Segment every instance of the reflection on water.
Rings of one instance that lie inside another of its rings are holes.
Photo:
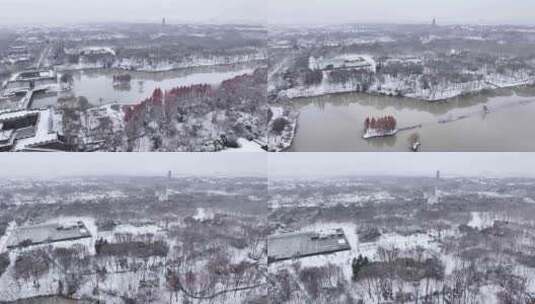
[[[146,72],[128,71],[108,69],[101,69],[82,71],[71,71],[74,81],[72,91],[76,96],[85,96],[92,105],[99,105],[112,103],[131,104],[138,103],[151,95],[155,88],[160,88],[165,90],[180,86],[186,86],[196,84],[205,84],[218,85],[223,81],[240,75],[253,73],[255,65],[242,64],[231,67],[224,66],[195,68],[161,72]],[[38,93],[34,97],[31,108],[43,108],[55,105],[57,101],[57,94],[48,94]],[[132,77],[131,82],[116,86],[113,85],[113,75],[128,74]]]
[[[126,71],[98,69],[97,70],[77,71],[72,72],[74,80],[73,87],[73,93],[78,96],[84,96],[88,99],[90,103],[95,105],[113,103],[131,104],[140,102],[151,94],[154,89],[158,87],[164,90],[179,86],[186,86],[196,84],[209,84],[216,85],[227,79],[240,75],[254,72],[254,66],[245,64],[232,67],[209,67],[186,69],[162,72],[148,72]],[[129,73],[132,78],[129,85],[117,86],[113,87],[113,75]]]
[[[535,151],[532,123],[535,112],[535,88],[519,88],[517,89],[505,89],[457,98],[446,102],[427,102],[394,97],[374,96],[363,94],[341,94],[310,98],[303,98],[294,101],[300,109],[296,136],[291,151],[409,151],[409,137],[414,133],[418,134],[422,144],[421,151]],[[366,116],[378,116],[387,114],[394,115],[397,119],[400,128],[422,124],[422,127],[400,132],[397,136],[367,140],[362,139],[363,123]],[[437,122],[441,120],[451,120],[465,115],[468,117],[443,124]],[[491,111],[487,115],[483,109],[484,104]]]
[[[92,105],[99,105],[112,103],[131,104],[138,103],[150,96],[155,88],[160,88],[165,90],[180,86],[186,86],[196,84],[205,84],[218,85],[223,81],[240,75],[253,73],[255,66],[244,64],[232,68],[223,66],[186,69],[162,72],[143,72],[101,69],[82,71],[75,71],[71,72],[74,80],[72,91],[76,96],[85,96]],[[55,93],[37,93],[32,100],[31,108],[36,109],[55,105],[59,96]],[[130,83],[126,83],[118,86],[113,86],[113,76],[126,73],[132,76]]]

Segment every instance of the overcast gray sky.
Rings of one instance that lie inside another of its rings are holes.
[[[0,177],[32,177],[94,175],[132,175],[163,176],[171,169],[175,175],[215,175],[252,176],[264,176],[269,175],[275,177],[304,177],[350,175],[405,175],[434,176],[436,170],[440,170],[444,175],[457,176],[524,176],[535,177],[535,153],[59,153],[58,153],[0,153]]]
[[[436,170],[441,170],[442,175],[459,176],[528,177],[535,177],[535,153],[283,153],[279,154],[270,154],[268,164],[270,177],[308,177],[346,175],[403,175],[434,176]]]
[[[163,16],[171,22],[215,22],[219,23],[240,21],[253,22],[265,22],[268,18],[270,23],[299,24],[318,24],[356,22],[429,23],[434,17],[441,23],[504,23],[535,24],[535,0],[357,0],[0,0],[0,24],[54,24],[107,21],[150,21],[159,22]]]
[[[535,24],[535,0],[529,0],[387,0],[268,0],[269,4],[269,23],[304,24],[344,23],[357,22],[367,23],[372,22],[401,23],[407,22],[430,23],[433,18],[437,18],[439,23],[508,23]]]
[[[168,170],[172,170],[175,175],[220,175],[243,176],[267,176],[267,159],[265,153],[44,153],[0,153],[0,177],[58,177],[88,175],[119,175],[152,176],[166,176]]]
[[[84,22],[116,21],[120,22],[127,21],[150,21],[159,22],[164,16],[171,22],[214,22],[219,23],[243,21],[252,22],[265,22],[266,8],[266,0],[0,0],[0,24],[43,24],[58,24]]]

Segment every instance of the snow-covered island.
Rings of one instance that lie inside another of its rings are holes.
[[[393,136],[397,134],[399,130],[396,128],[397,124],[396,119],[392,116],[386,116],[377,118],[373,117],[372,118],[368,117],[365,119],[364,126],[364,130],[363,139],[369,139],[378,137],[382,137]]]
[[[0,44],[0,75],[12,75],[2,81],[0,92],[0,151],[48,150],[90,151],[267,151],[266,59],[266,32],[263,26],[244,24],[122,24],[108,23],[35,27],[31,29],[15,26],[6,30],[13,39]]]
[[[116,87],[126,87],[130,86],[130,85],[132,78],[130,74],[119,74],[117,75],[113,75],[113,86]]]

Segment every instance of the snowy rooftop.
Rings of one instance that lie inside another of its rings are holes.
[[[35,135],[27,138],[19,139],[16,143],[14,149],[16,151],[21,151],[27,148],[31,148],[37,145],[42,145],[58,141],[59,137],[58,132],[60,132],[62,128],[61,121],[61,115],[53,111],[53,109],[48,109],[44,110],[25,110],[10,112],[0,113],[0,123],[7,121],[19,119],[33,115],[39,115],[35,127]]]
[[[16,119],[31,115],[35,115],[35,114],[39,113],[39,111],[33,110],[24,110],[20,111],[17,111],[0,113],[0,122],[5,121]]]
[[[45,110],[39,111],[39,117],[36,126],[36,131],[35,136],[28,138],[18,140],[15,146],[15,151],[21,151],[34,146],[39,145],[43,145],[49,143],[55,142],[59,140],[58,132],[56,131],[60,129],[60,120],[58,114],[54,113],[52,109]]]
[[[7,247],[10,248],[18,247],[21,242],[30,240],[32,244],[39,244],[57,242],[91,237],[91,234],[83,222],[75,222],[77,223],[59,224],[46,224],[22,227],[18,228],[13,232],[8,241]]]
[[[322,70],[327,69],[330,65],[333,68],[369,68],[375,70],[375,62],[373,58],[368,55],[354,54],[344,54],[329,58],[320,57],[320,58],[309,57],[309,67],[312,69],[318,69]]]
[[[55,78],[57,73],[53,70],[32,70],[30,71],[25,71],[13,74],[9,81],[26,81],[39,79],[44,78]]]
[[[0,142],[9,140],[12,137],[14,130],[0,130]],[[1,123],[0,126],[1,128]]]
[[[70,49],[66,50],[67,53],[74,54],[109,54],[114,56],[117,54],[116,53],[113,48],[109,47],[101,46],[90,46],[86,47],[78,48],[74,49]]]
[[[338,229],[333,231],[288,233],[272,236],[268,238],[268,260],[272,262],[295,258],[322,254],[326,254],[346,250],[350,250],[351,248],[344,234],[343,230]]]

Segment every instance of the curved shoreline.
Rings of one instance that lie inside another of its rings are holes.
[[[490,111],[485,112],[485,115],[500,112],[504,109],[530,104],[535,102],[535,92],[531,89],[535,89],[535,86],[519,86],[512,88],[501,88],[493,90],[487,90],[463,95],[468,99],[459,101],[459,97],[451,99],[447,101],[423,103],[407,98],[393,98],[388,96],[357,93],[352,92],[331,94],[327,95],[340,96],[348,96],[337,100],[324,96],[302,97],[294,99],[294,102],[287,101],[295,110],[299,112],[299,116],[304,109],[310,106],[314,108],[321,107],[319,104],[331,105],[348,105],[356,104],[366,107],[371,107],[380,111],[387,108],[394,107],[396,111],[403,111],[408,109],[410,111],[427,113],[434,116],[434,120],[423,123],[408,123],[408,127],[399,128],[398,131],[417,129],[429,124],[442,124],[446,122],[453,122],[472,117],[477,114],[482,112],[481,105],[491,105]],[[297,127],[290,146],[282,151],[304,152],[309,151],[322,151],[337,150],[335,147],[318,147],[322,145],[307,144],[301,149],[296,149],[295,146],[299,124],[298,119],[296,122]],[[376,104],[377,100],[373,99],[374,96],[383,98],[384,104]],[[368,149],[362,150],[351,148],[343,151],[368,151]],[[362,98],[364,102],[359,101],[358,96],[373,97],[369,99]],[[405,107],[403,101],[407,101],[414,106]],[[425,104],[431,105],[436,104],[439,108],[432,106],[429,109]],[[451,151],[458,151],[458,147],[452,146]],[[381,147],[373,150],[376,151],[382,151]],[[532,90],[526,91],[521,88],[527,88]],[[472,148],[463,148],[472,151]],[[516,96],[519,100],[514,100]],[[423,109],[417,105],[422,105]],[[381,141],[386,139],[376,139]]]
[[[266,60],[253,60],[255,61],[242,62],[227,64],[201,65],[197,66],[185,67],[173,68],[169,69],[155,70],[126,69],[118,67],[104,67],[102,66],[98,67],[94,66],[94,67],[89,66],[85,67],[67,66],[54,66],[53,69],[59,72],[98,71],[109,71],[137,73],[157,74],[171,72],[186,72],[191,71],[194,73],[198,73],[203,71],[194,71],[200,69],[206,69],[206,72],[210,72],[209,69],[220,68],[231,68],[235,66],[238,67],[242,66],[242,67],[258,65],[264,63]]]
[[[531,88],[535,88],[535,83],[527,83],[529,84],[524,84],[508,86],[504,86],[493,88],[484,88],[477,90],[466,92],[461,93],[451,97],[440,99],[425,99],[403,95],[384,94],[379,92],[373,91],[364,92],[352,90],[331,92],[327,92],[319,94],[313,94],[300,96],[289,98],[285,96],[283,97],[276,97],[279,98],[285,99],[290,102],[297,101],[304,99],[319,97],[332,96],[347,94],[360,94],[367,95],[371,97],[385,97],[405,99],[412,101],[432,103],[448,102],[460,98],[495,93],[505,89]]]
[[[57,304],[59,300],[65,303],[65,304],[69,303],[73,303],[86,304],[96,303],[96,301],[87,299],[80,299],[63,295],[52,294],[54,295],[43,295],[35,296],[27,298],[22,298],[17,300],[11,301],[0,301],[0,304],[39,304],[43,303],[44,304],[48,303],[53,304]]]

